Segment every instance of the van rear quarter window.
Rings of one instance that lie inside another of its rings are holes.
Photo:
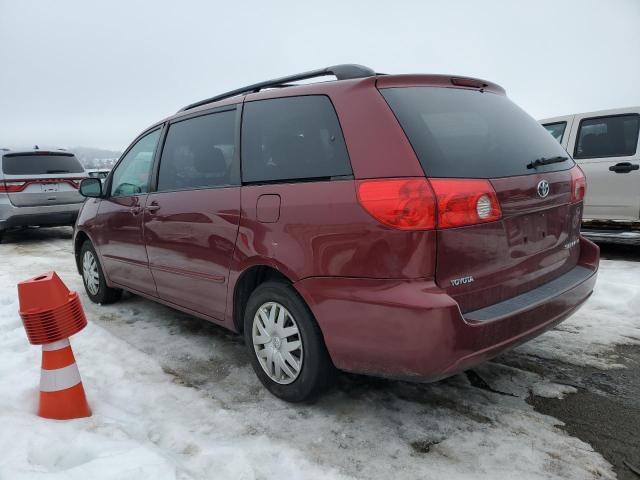
[[[11,154],[5,155],[2,160],[2,172],[8,175],[42,175],[76,173],[84,173],[83,167],[74,155],[70,154],[54,154],[50,155],[35,153],[28,153],[15,155]]]
[[[425,87],[396,87],[381,89],[382,94],[393,111],[406,134],[427,176],[433,177],[470,178],[493,178],[523,175],[570,169],[574,165],[573,160],[541,166],[534,170],[526,166],[535,159],[562,156],[567,157],[566,153],[556,140],[534,119],[503,95],[457,88]]]
[[[325,96],[310,96],[290,97],[249,102],[244,105],[241,146],[243,182],[265,182],[329,178],[339,176],[352,175],[352,170],[340,125],[331,101]]]

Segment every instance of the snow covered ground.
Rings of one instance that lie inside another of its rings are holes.
[[[460,375],[435,384],[418,385],[343,374],[336,388],[314,405],[286,405],[263,390],[250,367],[239,338],[218,327],[137,297],[127,296],[115,305],[100,307],[89,303],[72,260],[69,229],[30,230],[0,245],[0,479],[156,479],[367,478],[476,479],[615,478],[610,465],[587,444],[559,430],[560,421],[536,412],[525,401],[528,395],[559,396],[574,391],[572,386],[555,384],[535,373],[506,366],[498,359],[475,370],[490,385],[480,389],[478,378]],[[71,340],[93,412],[92,418],[63,422],[44,420],[36,416],[40,350],[28,343],[19,317],[15,283],[54,268],[70,288],[80,292],[91,325]],[[603,260],[595,294],[583,309],[555,330],[518,349],[518,355],[609,368],[618,367],[612,345],[640,342],[640,263]]]

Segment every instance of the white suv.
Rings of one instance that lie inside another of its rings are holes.
[[[584,202],[584,211],[582,233],[590,239],[603,242],[633,244],[640,245],[640,153],[638,145],[640,122],[640,107],[627,108],[568,115],[540,120],[541,124],[556,138],[582,169],[587,179],[587,190]]]
[[[5,230],[13,227],[36,226],[52,226],[73,225],[84,200],[78,190],[81,179],[89,177],[74,154],[62,150],[46,151],[37,149],[25,151],[13,151],[2,149],[0,153],[0,241]]]

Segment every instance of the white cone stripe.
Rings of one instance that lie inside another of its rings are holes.
[[[54,351],[62,349],[70,345],[70,343],[68,339],[64,339],[59,341],[48,344],[46,344],[42,345],[42,350],[45,351]]]
[[[40,392],[54,392],[70,388],[82,382],[76,362],[72,364],[63,368],[52,370],[41,369],[41,373]]]

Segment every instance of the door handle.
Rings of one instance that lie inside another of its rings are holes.
[[[142,208],[138,206],[135,206],[130,208],[130,211],[134,216],[140,214],[142,210]]]
[[[160,207],[156,202],[152,202],[151,204],[146,207],[146,210],[151,213],[155,212],[160,209]]]
[[[616,173],[628,173],[634,170],[639,170],[640,166],[639,164],[633,164],[629,162],[623,162],[609,167],[609,170]]]

